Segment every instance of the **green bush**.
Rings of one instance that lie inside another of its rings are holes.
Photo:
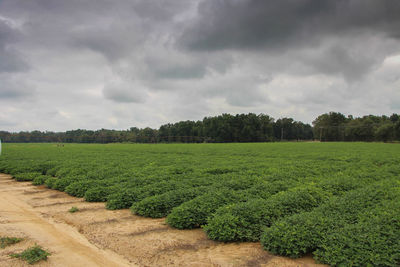
[[[296,182],[295,182],[291,180],[282,181],[278,180],[279,181],[268,182],[270,181],[260,181],[254,184],[253,186],[246,190],[247,194],[253,198],[257,199],[258,198],[268,199],[270,197],[275,194],[279,192],[284,191],[296,185]]]
[[[62,178],[58,178],[56,182],[55,181],[51,188],[57,190],[61,191],[65,191],[66,187],[73,183],[74,182],[78,181],[82,178],[78,177],[64,177]]]
[[[143,216],[155,218],[159,218],[167,216],[173,208],[178,206],[196,197],[205,193],[211,187],[198,187],[194,188],[187,188],[170,191],[163,194],[152,196],[144,199],[139,202],[132,204],[131,211],[136,214]]]
[[[77,166],[69,165],[71,166],[66,166],[58,168],[53,175],[62,178],[60,177],[72,176],[76,176],[83,175],[84,173],[82,168],[80,167],[82,166]]]
[[[216,181],[210,180],[213,181],[213,187],[216,188],[227,188],[231,190],[245,190],[250,188],[260,183],[262,180],[261,178],[253,176],[249,176],[245,178],[244,180],[242,176],[229,174],[218,178],[213,177],[210,179],[217,179],[215,180]]]
[[[36,177],[35,177],[32,182],[33,185],[43,185],[47,179],[52,178],[52,177],[45,175],[41,175]]]
[[[23,164],[20,162],[13,162],[8,165],[8,166],[4,168],[4,173],[15,175],[19,173],[26,173],[33,172],[30,167],[31,162],[27,163],[28,164]]]
[[[327,240],[329,236],[341,236],[344,228],[348,225],[357,224],[360,220],[360,216],[363,217],[370,209],[380,205],[382,202],[395,199],[400,199],[400,185],[397,180],[380,182],[358,189],[347,192],[340,197],[332,197],[329,201],[310,212],[305,212],[293,215],[277,222],[270,227],[266,229],[261,238],[261,242],[264,248],[270,252],[276,254],[293,257],[299,257],[303,255],[314,251],[324,245],[324,240]]]
[[[106,208],[111,210],[120,209],[130,208],[134,203],[142,200],[148,197],[164,193],[173,190],[177,188],[186,188],[189,186],[185,182],[172,180],[173,181],[163,181],[143,186],[142,187],[126,188],[119,192],[109,195],[107,201]]]
[[[0,160],[0,173],[4,173],[8,165],[6,162],[1,162]]]
[[[329,192],[334,195],[341,195],[346,192],[352,190],[365,186],[369,181],[370,183],[370,179],[361,179],[357,177],[340,176],[338,177],[334,177],[323,181],[318,184],[317,186],[321,188],[325,191]]]
[[[39,162],[36,164],[32,166],[34,166],[33,169],[38,172],[39,172],[43,175],[45,175],[49,169],[53,168],[56,164],[57,163],[53,162],[46,160],[47,161]]]
[[[72,196],[79,197],[84,197],[85,193],[91,188],[96,186],[100,183],[98,181],[94,180],[83,180],[75,182],[74,182],[70,184],[65,188],[65,192]]]
[[[213,175],[219,175],[229,173],[235,172],[238,171],[232,168],[214,168],[212,169],[207,169],[206,168],[205,173]]]
[[[79,208],[78,208],[74,206],[72,207],[68,210],[68,212],[73,213],[80,211],[79,210]]]
[[[106,204],[106,208],[110,210],[123,209],[125,209],[131,207],[135,200],[135,196],[136,190],[133,188],[121,188],[121,190],[108,196]]]
[[[170,180],[166,180],[168,181],[163,181],[151,184],[141,187],[137,187],[135,199],[135,202],[140,201],[148,197],[160,194],[162,194],[169,191],[181,188],[186,188],[190,187],[190,185],[184,181]]]
[[[58,178],[52,177],[48,178],[47,178],[44,183],[48,188],[53,188],[53,187],[55,183],[56,181],[57,183]]]
[[[11,245],[15,244],[23,240],[22,238],[8,237],[0,237],[0,248],[4,248]]]
[[[296,258],[300,257],[303,255],[313,252],[322,236],[322,232],[319,232],[319,230],[323,231],[329,225],[333,224],[332,219],[322,217],[316,212],[305,212],[296,214],[278,221],[264,231],[261,236],[261,243],[264,249],[271,253]]]
[[[195,228],[199,227],[203,225],[207,222],[207,218],[213,214],[219,207],[232,203],[243,200],[243,193],[239,191],[235,191],[227,189],[221,189],[219,190],[213,190],[203,195],[197,197],[191,200],[186,202],[179,206],[174,208],[168,216],[167,219],[167,223],[173,227],[180,229],[188,229]]]
[[[355,224],[348,224],[338,231],[328,235],[322,240],[314,254],[316,259],[320,262],[336,266],[400,266],[400,198],[390,201],[384,201],[374,209],[367,211],[360,216],[359,221]]]
[[[47,257],[51,255],[50,253],[45,250],[41,247],[37,245],[34,246],[29,248],[20,253],[16,254],[11,254],[10,256],[15,258],[19,258],[26,261],[30,264],[33,264],[39,261],[43,260],[47,260]]]
[[[105,202],[108,200],[108,196],[111,194],[116,193],[122,187],[117,186],[111,187],[97,186],[87,190],[84,196],[85,200],[89,202]]]
[[[168,216],[167,221],[170,225],[179,229],[195,228],[205,225],[209,216],[210,218],[218,208],[232,203],[245,202],[251,199],[263,197],[267,198],[276,193],[289,187],[295,183],[289,181],[285,183],[281,181],[277,181],[269,183],[263,181],[258,178],[250,178],[248,185],[242,182],[246,180],[238,180],[236,177],[232,179],[226,179],[222,181],[218,181],[212,186],[214,190],[194,199],[184,203],[180,206],[174,208]],[[234,189],[245,189],[243,190],[232,190],[232,184]]]
[[[327,193],[313,186],[294,188],[287,191],[281,192],[273,196],[266,200],[262,199],[251,200],[243,203],[234,204],[219,208],[213,216],[209,218],[207,224],[204,228],[209,238],[215,240],[227,242],[234,241],[258,241],[260,237],[263,228],[269,226],[278,219],[289,215],[304,211],[308,211],[319,205],[328,199]]]
[[[24,173],[19,173],[12,176],[18,181],[33,181],[34,179],[35,178],[42,175],[42,173],[36,172],[22,172]]]
[[[62,167],[60,166],[56,166],[52,168],[47,170],[46,173],[46,175],[52,176],[56,176],[57,171]]]

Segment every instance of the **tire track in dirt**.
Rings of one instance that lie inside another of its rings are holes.
[[[92,244],[74,228],[63,223],[56,222],[50,218],[44,218],[39,215],[37,211],[25,202],[21,196],[25,187],[11,189],[7,188],[7,183],[2,183],[0,194],[0,217],[7,220],[7,224],[10,224],[11,228],[15,228],[44,247],[52,251],[53,256],[50,257],[48,263],[52,266],[133,266],[126,259],[110,251],[101,250]],[[3,181],[11,177],[0,174],[0,179]]]

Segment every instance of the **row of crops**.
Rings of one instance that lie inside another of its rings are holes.
[[[400,266],[400,147],[396,144],[368,143],[271,143],[267,144],[172,144],[147,145],[139,144],[87,145],[72,144],[63,146],[48,144],[6,144],[0,160],[0,172],[12,174],[17,181],[30,181],[34,184],[46,186],[92,202],[105,202],[106,208],[111,210],[129,208],[134,214],[156,218],[166,217],[166,221],[170,226],[180,229],[202,228],[210,239],[226,242],[248,241],[261,242],[263,248],[272,253],[296,258],[311,253],[319,262],[337,266]]]

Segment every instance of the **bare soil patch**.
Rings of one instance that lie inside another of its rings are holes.
[[[293,260],[268,254],[261,247],[259,243],[232,243],[228,244],[220,243],[209,240],[201,229],[191,230],[177,230],[166,225],[164,219],[152,219],[132,215],[129,210],[122,210],[112,211],[104,209],[104,203],[89,203],[61,192],[48,189],[43,186],[34,186],[26,182],[16,182],[8,175],[0,174],[0,236],[8,236],[23,237],[24,241],[0,250],[0,266],[31,266],[17,259],[9,258],[9,254],[19,252],[32,245],[37,244],[47,249],[52,253],[47,262],[40,262],[34,266],[188,266],[289,266],[323,266],[315,264],[311,257]],[[73,213],[67,212],[72,206],[76,206],[80,211]]]

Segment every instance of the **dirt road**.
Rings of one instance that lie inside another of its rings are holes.
[[[10,258],[8,254],[18,252],[36,243],[47,249],[52,253],[47,262],[42,262],[34,266],[190,266],[317,266],[311,258],[306,258],[295,260],[274,256],[262,250],[259,243],[224,244],[208,240],[202,230],[178,230],[170,228],[165,224],[164,219],[150,219],[132,215],[129,210],[108,211],[104,207],[104,203],[88,203],[58,191],[48,189],[43,186],[34,186],[29,183],[14,182],[9,175],[0,174],[0,236],[10,236],[23,237],[25,241],[0,250],[0,266],[31,266],[18,259]],[[73,206],[79,207],[79,211],[71,214],[67,211]]]
[[[10,177],[0,174],[0,215],[2,226],[0,230],[4,236],[14,233],[19,236],[28,237],[28,240],[33,240],[37,243],[50,250],[54,254],[49,260],[46,265],[53,266],[130,266],[130,262],[114,252],[102,250],[92,244],[73,227],[63,223],[54,221],[51,217],[42,214],[27,203],[27,198],[23,197],[25,192],[33,187],[27,183],[17,183],[9,179]],[[8,260],[3,258],[7,264],[14,265],[19,264],[19,260]]]

